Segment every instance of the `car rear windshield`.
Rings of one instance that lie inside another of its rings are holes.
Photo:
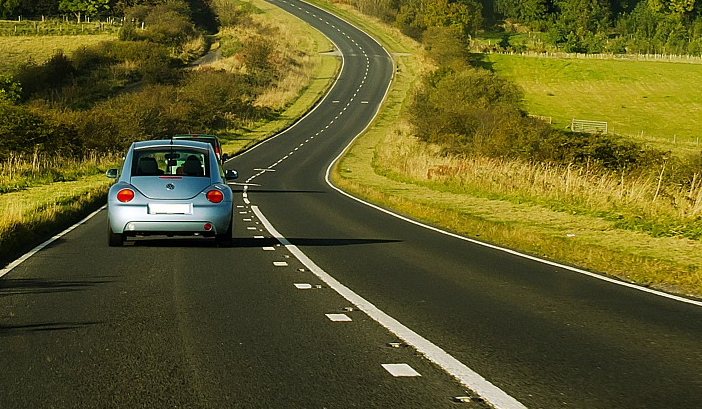
[[[155,149],[155,148],[135,150],[133,155],[132,170],[132,176],[159,176],[163,175],[182,176],[209,177],[209,155],[206,151],[184,147],[163,147]]]
[[[212,135],[199,135],[183,134],[181,135],[177,135],[173,136],[173,139],[189,139],[208,143],[212,145],[214,149],[216,154],[219,155],[220,153],[220,141],[216,136]]]

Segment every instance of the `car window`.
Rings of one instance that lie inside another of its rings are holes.
[[[163,175],[182,176],[209,177],[209,162],[208,153],[201,150],[184,148],[177,148],[166,147],[155,149],[142,149],[134,151],[132,166],[132,176],[159,176]]]

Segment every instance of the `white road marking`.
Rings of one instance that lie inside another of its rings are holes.
[[[275,247],[269,246],[265,246],[267,247],[263,247],[261,248],[265,251],[275,251]]]
[[[288,263],[286,262],[273,262],[273,265],[277,267],[283,267],[288,266]]]
[[[79,226],[85,223],[101,211],[107,208],[106,204],[99,209],[93,212],[83,219],[65,230],[53,236],[49,239],[34,248],[2,269],[0,269],[0,277],[2,277],[31,257],[52,243],[70,232]]]
[[[296,246],[291,243],[274,228],[257,206],[253,205],[251,209],[271,235],[279,241],[293,255],[314,274],[331,288],[374,320],[394,334],[400,339],[455,378],[465,386],[473,390],[493,405],[496,409],[527,409],[524,405],[491,383],[461,362],[443,350],[379,309],[374,305],[357,294],[334,278],[317,265]]]
[[[350,317],[345,314],[325,314],[329,320],[333,321],[334,322],[351,322],[352,320]]]
[[[294,286],[298,289],[312,289],[312,285],[307,283],[295,283]]]
[[[327,168],[326,182],[330,187],[343,195],[367,206],[409,223],[461,240],[526,259],[584,275],[613,284],[630,288],[662,297],[681,302],[702,307],[702,301],[687,298],[634,284],[603,275],[598,274],[575,267],[562,264],[552,261],[543,259],[516,251],[476,240],[466,237],[434,227],[395,213],[376,205],[356,197],[342,190],[334,185],[330,180],[330,174],[333,167],[343,155],[346,151],[346,148]]]
[[[382,367],[389,372],[392,376],[397,377],[420,377],[421,375],[408,364],[382,364]]]

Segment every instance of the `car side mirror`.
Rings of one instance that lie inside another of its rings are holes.
[[[113,179],[117,179],[117,178],[119,174],[119,169],[115,168],[111,168],[106,171],[106,176],[109,178]]]
[[[235,170],[230,169],[226,169],[225,172],[225,180],[228,181],[233,180],[238,178],[239,176],[238,172]]]

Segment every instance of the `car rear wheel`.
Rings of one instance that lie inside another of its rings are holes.
[[[230,247],[233,241],[232,236],[232,231],[233,217],[231,217],[229,225],[227,231],[224,233],[215,235],[215,244],[219,247]]]
[[[108,220],[108,243],[110,247],[113,247],[122,246],[125,240],[124,235],[118,233],[114,233]]]

